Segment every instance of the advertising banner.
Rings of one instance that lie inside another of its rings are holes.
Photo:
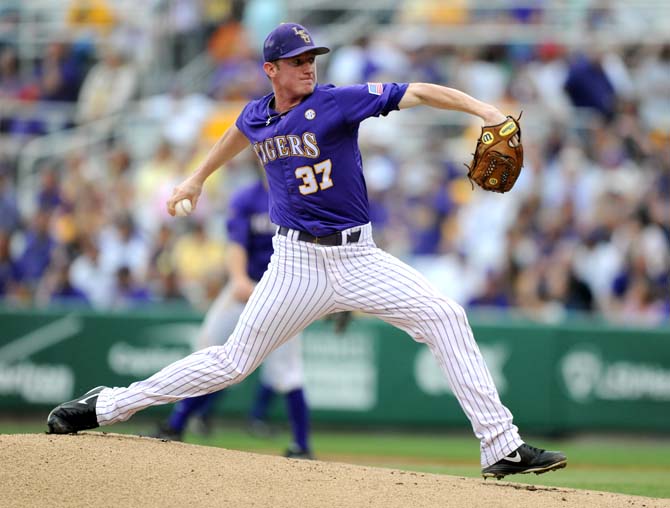
[[[670,431],[670,329],[616,329],[599,324],[545,326],[529,323],[473,323],[474,334],[504,403],[513,411],[515,422],[527,431],[566,432],[589,429]],[[194,313],[146,313],[102,314],[90,312],[0,311],[0,414],[38,414],[97,385],[124,386],[143,378],[190,353],[202,316]],[[315,322],[304,333],[303,347],[307,396],[314,421],[365,424],[463,428],[470,426],[439,366],[426,345],[415,342],[403,332],[381,321],[357,317],[342,336],[335,333],[331,322]],[[257,372],[242,383],[230,388],[217,407],[226,414],[243,415],[249,410],[257,380]],[[167,406],[155,411],[168,411]]]

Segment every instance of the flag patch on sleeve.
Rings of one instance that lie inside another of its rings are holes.
[[[383,87],[382,83],[367,83],[368,89],[369,94],[380,95],[383,93]]]

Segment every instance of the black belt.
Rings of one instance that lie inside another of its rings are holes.
[[[319,237],[315,236],[303,231],[299,231],[298,240],[306,242],[329,246],[336,246],[343,245],[343,236],[341,232],[335,233],[330,235]],[[346,243],[357,243],[359,240],[362,232],[359,230],[350,233],[346,233]],[[288,236],[289,228],[280,225],[278,233],[283,236]]]

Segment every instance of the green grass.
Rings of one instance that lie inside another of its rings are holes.
[[[613,492],[670,499],[670,438],[646,439],[626,437],[589,437],[561,440],[527,437],[531,444],[545,448],[563,450],[568,456],[570,465],[565,469],[540,476],[522,475],[510,478],[514,482]],[[415,434],[395,432],[315,429],[312,440],[317,457],[322,460],[469,477],[480,477],[478,443],[475,438],[467,435],[437,434]],[[271,439],[261,439],[250,435],[239,425],[219,426],[213,435],[205,438],[189,433],[185,442],[274,455],[280,455],[289,441],[289,434],[284,429]],[[0,434],[44,432],[44,425],[31,422],[0,421]],[[139,420],[106,428],[111,432],[148,435],[152,429],[152,424]]]

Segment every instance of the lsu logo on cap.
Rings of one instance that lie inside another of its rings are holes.
[[[295,34],[296,35],[302,38],[304,42],[308,44],[312,42],[311,41],[309,34],[308,35],[304,29],[298,29],[296,26],[292,27]]]
[[[516,123],[513,121],[509,121],[500,129],[499,134],[499,135],[503,136],[507,136],[511,134],[516,131]]]
[[[481,140],[483,143],[488,145],[489,144],[494,141],[494,137],[490,132],[486,132],[482,135]]]

